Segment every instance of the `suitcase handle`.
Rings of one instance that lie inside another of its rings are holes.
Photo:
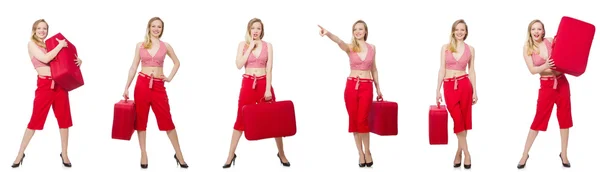
[[[381,97],[379,96],[376,98],[376,101],[380,102],[385,100],[383,99],[381,95]]]
[[[274,99],[272,98],[269,100],[265,100],[265,98],[261,98],[259,101],[259,103],[270,103],[274,102]]]

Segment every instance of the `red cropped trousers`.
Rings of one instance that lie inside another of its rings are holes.
[[[139,131],[145,131],[147,127],[148,120],[150,108],[151,108],[156,118],[158,127],[160,131],[167,131],[175,129],[175,126],[171,117],[169,101],[163,79],[153,77],[149,75],[139,72],[136,83],[134,93],[134,100],[136,111],[136,116],[135,129]]]
[[[373,79],[368,79],[356,77],[349,77],[348,76],[344,93],[344,98],[346,107],[349,117],[349,126],[348,131],[351,132],[365,133],[370,132],[368,120],[369,111],[373,101]]]
[[[444,98],[446,102],[446,106],[449,113],[452,118],[454,123],[454,127],[453,129],[454,133],[458,133],[464,131],[472,129],[472,116],[473,94],[473,90],[472,85],[467,74],[459,76],[456,76],[452,78],[448,78],[444,79],[443,83],[444,93]]]
[[[560,76],[548,77],[540,77],[540,87],[537,102],[536,114],[532,123],[531,128],[533,130],[542,131],[546,131],[554,105],[555,103],[557,107],[557,117],[560,130],[561,129],[567,129],[573,126],[573,123],[571,111],[570,88],[569,83],[565,75],[558,75]]]
[[[46,120],[51,106],[58,123],[58,127],[61,129],[69,128],[69,127],[73,126],[70,107],[69,96],[68,91],[64,90],[62,87],[56,86],[51,76],[37,76],[37,88],[35,92],[35,97],[33,103],[33,109],[31,118],[27,128],[33,130],[42,130],[44,126]]]
[[[260,102],[260,101],[264,101],[264,95],[266,91],[266,75],[259,76],[244,74],[241,85],[238,103],[237,117],[233,129],[240,131],[244,131],[244,125],[242,109],[244,105],[256,104]],[[272,86],[270,90],[272,96],[270,101],[275,101],[276,99],[273,87]]]

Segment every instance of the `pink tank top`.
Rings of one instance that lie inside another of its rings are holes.
[[[245,68],[265,68],[268,60],[268,46],[266,42],[262,41],[262,47],[261,52],[257,58],[254,54],[254,53],[251,52],[249,56],[245,65]],[[247,50],[247,47],[246,47],[243,52],[244,54]]]
[[[160,41],[159,47],[155,55],[153,56],[150,54],[149,49],[145,49],[142,45],[139,49],[139,53],[142,65],[142,67],[163,67],[164,62],[167,52],[166,45],[165,47],[164,42]]]
[[[40,67],[45,67],[50,65],[44,63],[37,58],[33,56],[30,56],[31,61],[34,67],[34,69],[36,69]],[[48,51],[44,48],[38,46],[38,47],[45,55],[47,52]]]
[[[351,70],[371,70],[372,65],[374,56],[374,51],[371,45],[369,44],[367,44],[367,51],[366,56],[364,60],[359,56],[357,52],[350,52],[349,55],[350,66]]]
[[[532,61],[534,66],[538,66],[543,65],[546,61],[545,59],[541,57],[539,53],[535,53],[535,52],[531,55]],[[543,40],[543,41],[546,47],[548,54],[549,55],[550,55],[552,51],[552,47],[550,41],[549,41],[546,39]]]
[[[466,70],[467,65],[469,62],[471,57],[471,53],[470,48],[465,42],[464,46],[465,45],[463,52],[463,54],[459,57],[458,61],[450,50],[446,50],[445,53],[445,59],[446,69],[455,70],[462,70],[462,71]]]

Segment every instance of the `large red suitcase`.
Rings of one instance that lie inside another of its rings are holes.
[[[295,111],[293,102],[289,100],[283,101],[273,101],[263,102],[256,104],[246,105],[242,108],[242,112],[245,128],[244,135],[247,140],[258,140],[279,137],[288,137],[296,134],[296,126]]]
[[[56,85],[60,86],[66,90],[70,91],[84,85],[84,80],[80,68],[76,65],[74,60],[77,59],[77,51],[74,45],[65,38],[61,33],[57,33],[57,34],[49,38],[45,42],[47,51],[53,50],[58,44],[57,39],[61,40],[64,39],[68,44],[67,46],[60,50],[56,57],[50,62],[51,72],[52,77],[56,84]]]
[[[440,105],[439,103],[436,105],[431,105],[429,111],[429,141],[431,145],[443,145],[448,144],[448,113],[445,105]]]
[[[371,108],[369,114],[369,127],[371,132],[381,136],[392,136],[398,134],[398,103],[390,101],[385,101],[380,96],[377,100],[372,103]]]
[[[114,114],[112,130],[112,138],[120,140],[130,140],[134,132],[135,120],[136,114],[134,100],[122,100],[114,104]]]
[[[573,18],[567,16],[563,16],[559,25],[557,33],[554,39],[553,49],[551,56],[554,61],[557,71],[558,71],[575,76],[580,76],[585,72],[587,65],[589,55],[595,32],[595,26],[589,23]]]

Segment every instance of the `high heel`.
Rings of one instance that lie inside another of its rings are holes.
[[[455,163],[453,167],[455,168],[459,168],[462,164],[463,163]]]
[[[366,166],[366,163],[360,163],[360,160],[359,163],[359,167],[362,168]],[[365,161],[366,161],[366,160],[365,159]]]
[[[286,162],[284,163],[281,158],[279,154],[280,153],[277,153],[277,157],[279,158],[281,164],[286,167],[290,167],[291,163],[290,165],[290,162]]]
[[[70,167],[68,168],[72,167],[72,164],[70,163],[65,163],[64,158],[63,160],[62,152],[60,155],[62,162],[63,166],[66,167]]]
[[[237,156],[235,153],[234,156],[229,164],[227,164],[223,165],[223,168],[229,168],[233,165],[235,165],[235,161],[237,157]]]
[[[186,164],[181,164],[179,160],[178,158],[177,160],[177,157],[175,153],[174,157],[176,161],[178,166],[182,168],[188,168],[187,162]]]
[[[148,168],[148,164],[140,164],[140,167],[143,169],[147,169]]]
[[[366,164],[365,162],[366,167],[372,167],[373,163],[373,161],[369,162],[366,162],[366,157],[365,160]],[[369,154],[370,156],[372,155],[370,154]]]
[[[517,168],[520,169],[526,168],[525,167],[527,162],[529,158],[529,156],[528,154],[526,160],[524,164],[518,164]]]
[[[470,169],[471,168],[471,164],[464,164],[464,168],[466,169]]]
[[[561,156],[562,152],[560,155],[559,153],[560,160],[561,158],[561,162],[563,166],[563,167],[570,168],[571,166],[571,164],[569,163],[564,163],[562,158],[562,154]]]
[[[23,162],[24,157],[25,159],[25,154],[23,154],[23,155],[19,162],[15,164],[11,164],[13,165],[10,167],[14,168],[17,168],[21,166]]]

